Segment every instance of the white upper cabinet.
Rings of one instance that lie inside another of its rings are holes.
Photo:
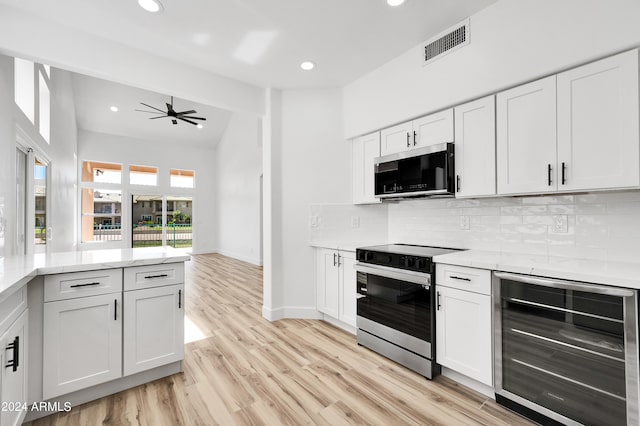
[[[408,150],[413,148],[413,126],[412,122],[407,122],[382,130],[380,135],[381,141],[381,155],[383,156]]]
[[[381,203],[380,199],[375,198],[374,159],[380,156],[380,133],[376,132],[353,140],[352,150],[353,170],[352,180],[353,186],[353,204],[362,204]]]
[[[559,175],[558,190],[573,190],[635,187],[640,185],[639,118],[638,63],[638,49],[627,52],[558,74],[557,79],[558,133],[558,163]]]
[[[453,109],[449,109],[420,118],[413,121],[413,129],[414,133],[413,148],[419,148],[427,146],[450,142],[454,142],[454,113]]]
[[[403,123],[381,131],[381,154],[382,156],[409,150],[442,143],[453,142],[454,134],[453,109],[449,109],[426,116],[409,122]]]
[[[540,193],[557,191],[556,148],[556,76],[552,76],[499,93],[496,100],[497,120],[497,188],[499,194]]]
[[[488,196],[496,194],[496,162],[495,157],[496,153],[495,118],[495,97],[493,95],[459,106],[455,108],[455,158],[456,180],[456,197]]]

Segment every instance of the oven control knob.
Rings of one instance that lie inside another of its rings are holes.
[[[373,259],[374,255],[372,252],[365,252],[365,261],[369,261]]]
[[[419,259],[417,263],[417,266],[419,270],[422,270],[426,268],[427,264],[426,260],[424,259]]]
[[[403,263],[404,267],[408,268],[412,268],[415,264],[415,257],[410,256],[406,256],[403,260]]]

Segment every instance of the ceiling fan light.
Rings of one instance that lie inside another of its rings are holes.
[[[163,7],[159,0],[138,0],[138,4],[145,10],[152,13],[156,13],[161,12],[163,11]]]

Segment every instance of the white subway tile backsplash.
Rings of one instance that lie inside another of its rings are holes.
[[[482,199],[420,199],[366,206],[337,205],[323,206],[311,206],[311,213],[318,216],[318,227],[309,229],[311,239],[341,239],[383,241],[402,243],[571,257],[599,260],[604,259],[640,262],[640,195],[640,191],[621,191],[580,194],[516,197],[498,197]],[[567,233],[555,233],[553,227],[553,216],[567,216]],[[469,230],[460,230],[461,215],[469,218]],[[360,228],[351,228],[351,216],[360,216]]]

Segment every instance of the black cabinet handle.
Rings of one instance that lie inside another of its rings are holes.
[[[455,276],[450,276],[451,279],[461,280],[470,282],[472,280],[469,278],[467,278]]]
[[[78,284],[72,285],[71,284],[70,288],[84,287],[89,286],[99,285],[102,283],[98,282],[93,282],[91,283]]]
[[[168,274],[161,274],[157,275],[152,275],[146,276],[143,278],[148,279],[161,278],[168,277]]]
[[[181,302],[182,296],[182,290],[180,289],[178,293],[179,298],[178,303],[178,308],[181,309],[182,305],[182,300]]]
[[[566,175],[565,177],[566,166],[565,162],[562,162],[562,168],[561,172],[562,178],[562,185],[565,185],[566,183]]]
[[[437,292],[437,310],[440,310],[441,306],[440,301],[440,292]]]
[[[417,142],[417,132],[415,131],[413,131],[413,145],[416,146]]]
[[[410,146],[410,134],[408,131],[406,135],[407,137],[407,148],[411,147]]]
[[[460,192],[460,188],[461,188],[460,182],[461,180],[459,175],[456,175],[456,187],[457,185],[456,191],[459,192]]]
[[[341,266],[341,256],[339,253],[337,256],[337,265],[338,267]]]
[[[117,299],[115,299],[114,302],[114,320],[117,321]]]
[[[5,365],[5,369],[11,367],[13,372],[17,371],[19,364],[19,336],[16,336],[13,341],[13,342],[6,346],[6,350],[12,349],[12,359],[8,361],[9,362]]]
[[[551,177],[552,172],[552,168],[551,164],[548,164],[548,186],[551,186],[552,184],[552,175]]]
[[[333,255],[333,266],[336,266],[337,265],[336,258],[337,254],[335,252]]]

